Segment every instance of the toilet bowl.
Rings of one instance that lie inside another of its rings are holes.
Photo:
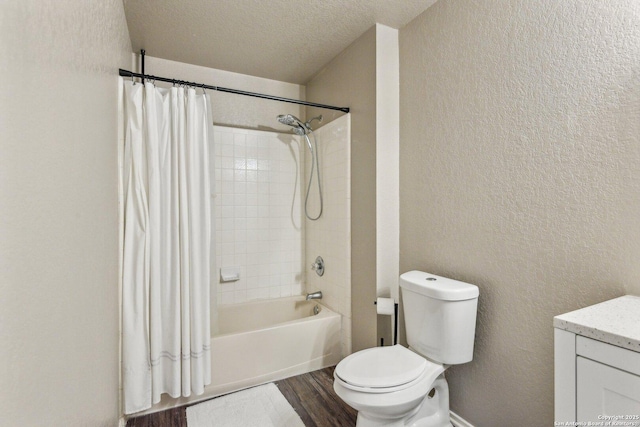
[[[378,347],[364,350],[350,355],[339,364],[334,372],[334,390],[341,399],[358,411],[357,427],[392,426],[449,427],[448,388],[444,376],[445,366],[429,361],[403,346],[396,345],[388,347]]]
[[[362,350],[348,356],[337,365],[334,374],[334,390],[343,401],[358,411],[357,427],[447,427],[451,426],[449,414],[449,392],[444,373],[448,365],[466,363],[472,361],[479,289],[474,285],[418,271],[412,271],[400,275],[400,289],[402,293],[406,335],[409,349],[399,345]]]

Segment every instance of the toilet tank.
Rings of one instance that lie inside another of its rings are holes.
[[[477,286],[419,271],[411,271],[400,275],[400,282],[407,340],[410,347],[430,360],[448,365],[466,363],[473,359],[477,306],[479,291]]]

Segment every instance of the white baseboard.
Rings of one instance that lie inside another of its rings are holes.
[[[450,420],[454,427],[474,427],[472,424],[465,420],[454,412],[450,411]]]

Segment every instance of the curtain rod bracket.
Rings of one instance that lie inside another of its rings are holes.
[[[142,78],[141,76],[142,82],[143,86],[144,85],[145,79],[145,49],[141,49],[140,51],[141,59],[141,70]]]

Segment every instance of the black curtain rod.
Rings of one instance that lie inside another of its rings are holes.
[[[190,86],[217,91],[254,97],[301,105],[326,109],[341,111],[345,113],[349,113],[349,107],[339,107],[287,98],[263,94],[209,85],[180,80],[161,77],[133,72],[119,68],[119,75],[125,77],[140,78],[144,82],[145,79],[153,81],[160,81],[180,85]]]

